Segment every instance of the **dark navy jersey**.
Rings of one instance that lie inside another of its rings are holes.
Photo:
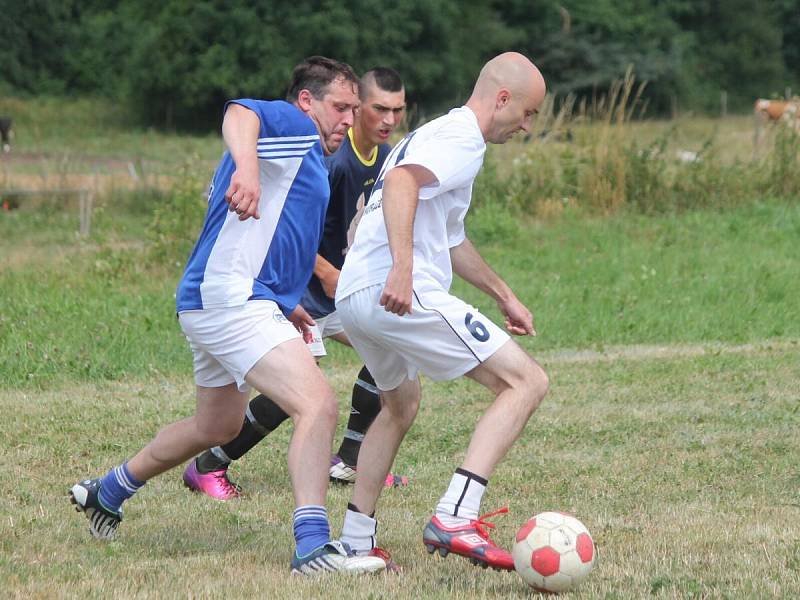
[[[368,160],[360,156],[354,148],[351,128],[337,152],[325,158],[329,171],[330,199],[325,218],[324,229],[318,253],[336,268],[341,270],[347,250],[352,242],[358,220],[371,193],[373,185],[390,150],[390,146],[386,144],[379,145],[376,152]],[[313,318],[321,318],[335,311],[335,302],[325,294],[321,283],[316,276],[312,276],[307,289],[300,303]]]

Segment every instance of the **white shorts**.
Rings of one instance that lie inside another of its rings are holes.
[[[381,390],[393,390],[406,378],[414,379],[420,371],[435,380],[453,379],[471,370],[490,357],[509,340],[509,335],[472,306],[450,294],[440,286],[432,282],[415,280],[411,314],[400,316],[386,311],[379,303],[384,284],[378,284],[358,291],[337,302],[337,310],[351,343],[360,355]]]
[[[310,327],[313,338],[308,346],[312,354],[316,358],[327,355],[323,340],[328,337],[344,332],[340,317],[336,311],[325,316],[315,319],[316,325]]]
[[[195,381],[197,385],[205,387],[221,387],[235,382],[240,391],[245,392],[250,389],[245,380],[246,375],[259,359],[281,343],[300,337],[299,333],[283,314],[275,302],[267,300],[254,300],[237,307],[184,311],[179,314],[180,325],[190,344],[193,354]]]

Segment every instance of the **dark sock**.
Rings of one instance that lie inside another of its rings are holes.
[[[362,441],[367,430],[381,410],[380,397],[375,382],[365,365],[359,373],[357,380],[354,384],[352,394],[351,411],[344,437],[337,453],[344,463],[350,466],[356,466]]]
[[[199,473],[204,474],[216,471],[227,469],[230,462],[217,457],[210,449],[205,451],[196,458],[196,467]]]
[[[215,454],[214,450],[208,450],[198,456],[196,464],[199,473],[206,473],[227,468],[231,461],[239,459],[262,440],[267,434],[275,429],[289,416],[271,400],[263,395],[258,395],[250,401],[242,427],[237,437],[230,442],[220,447],[222,451]],[[229,459],[225,460],[223,456]]]

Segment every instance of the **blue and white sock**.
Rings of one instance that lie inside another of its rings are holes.
[[[118,513],[123,502],[132,496],[137,490],[143,486],[145,482],[140,482],[131,474],[126,462],[110,470],[101,481],[100,490],[98,496],[99,500],[103,507],[112,512]]]
[[[296,553],[299,558],[307,555],[319,547],[330,541],[330,526],[328,520],[327,511],[324,506],[312,505],[307,505],[296,508],[293,514],[293,530],[297,548]]]

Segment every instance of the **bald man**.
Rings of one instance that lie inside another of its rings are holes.
[[[423,532],[423,540],[428,552],[454,553],[469,557],[473,563],[505,570],[514,569],[511,554],[493,543],[488,534],[489,524],[479,516],[481,502],[489,477],[517,438],[548,390],[548,379],[542,368],[508,335],[535,335],[532,315],[501,278],[485,262],[465,234],[464,219],[469,207],[473,182],[482,165],[486,143],[505,144],[516,132],[527,131],[545,95],[545,81],[536,66],[519,53],[505,53],[487,62],[466,105],[413,131],[391,151],[375,184],[339,278],[335,302],[346,333],[372,373],[384,405],[365,437],[357,466],[359,476],[344,520],[342,539],[363,555],[376,548],[376,503],[399,446],[416,415],[421,396],[419,371],[438,381],[466,375],[491,391],[495,397],[477,425],[462,461]],[[494,299],[503,315],[508,333],[472,306],[449,293],[453,272]]]

